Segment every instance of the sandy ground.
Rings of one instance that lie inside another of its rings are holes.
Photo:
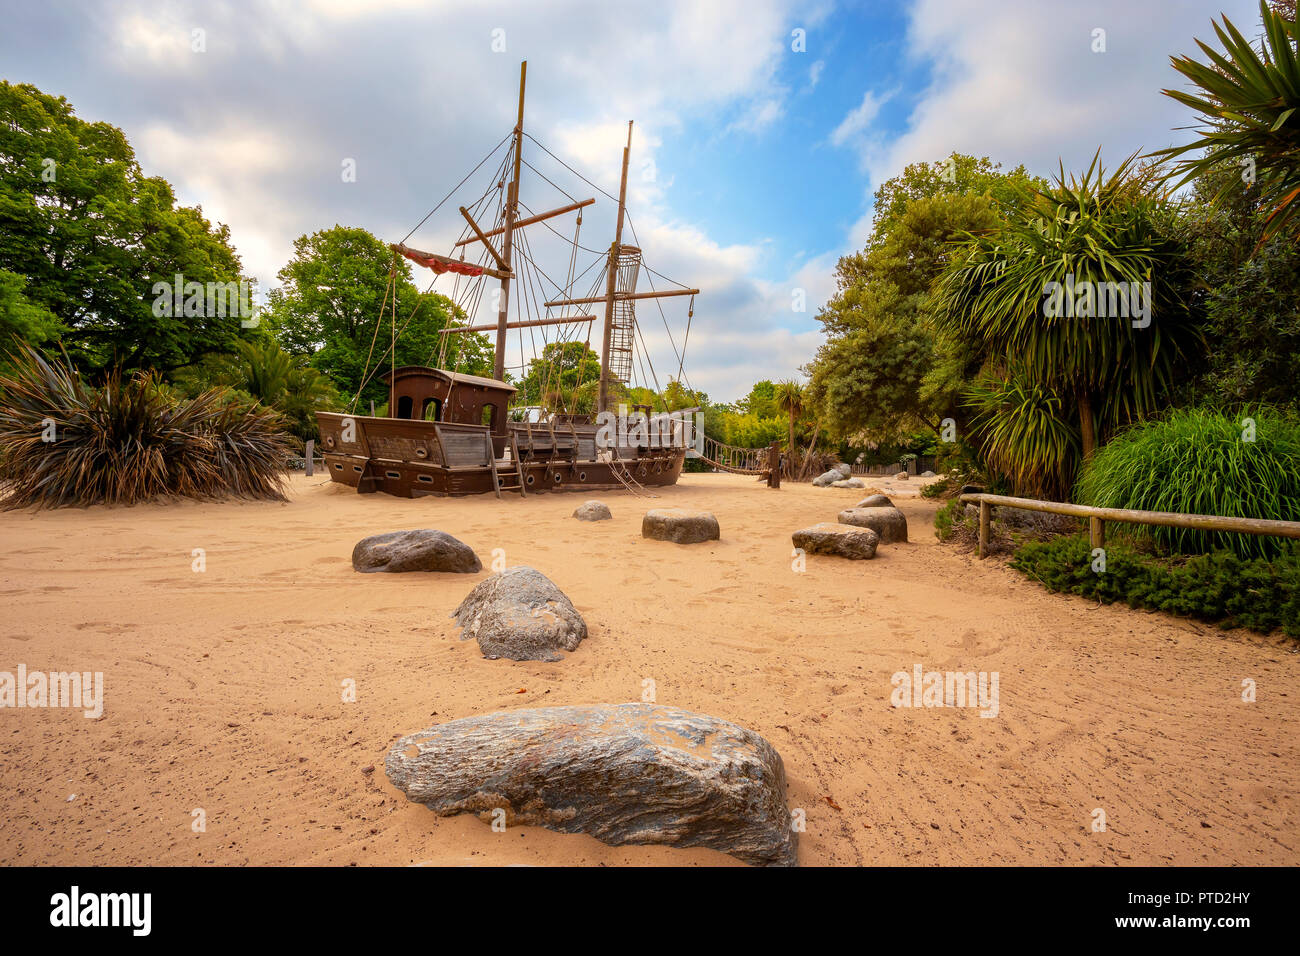
[[[909,517],[912,543],[883,547],[871,563],[809,556],[804,574],[792,569],[790,533],[853,504],[862,492],[788,484],[778,492],[733,476],[691,475],[652,502],[605,492],[615,520],[591,525],[568,517],[582,498],[572,494],[450,500],[358,496],[319,478],[294,478],[291,502],[169,505],[0,515],[0,669],[103,671],[106,703],[99,720],[68,710],[0,709],[0,862],[7,864],[734,864],[716,851],[604,846],[592,838],[521,826],[498,835],[474,816],[440,819],[387,784],[382,760],[395,737],[445,720],[507,708],[641,700],[644,679],[654,680],[658,702],[724,717],[765,735],[784,757],[791,805],[807,813],[799,859],[808,864],[1298,864],[1300,860],[1300,657],[1291,643],[1047,593],[991,559],[983,563],[935,544],[930,501],[895,498]],[[487,565],[498,547],[509,564],[531,564],[557,581],[587,618],[591,634],[577,651],[555,664],[484,660],[474,643],[458,641],[448,614],[482,575],[356,575],[349,565],[352,544],[367,534],[414,527],[441,528],[473,545]],[[972,708],[893,708],[891,674],[922,668],[999,673],[999,715],[988,719]],[[706,507],[720,518],[722,541],[685,547],[640,538],[640,516],[648,506]],[[1241,701],[1243,678],[1256,680],[1257,702]],[[1094,809],[1105,810],[1106,832],[1093,832]],[[356,702],[342,701],[345,680],[356,681]],[[206,571],[191,570],[197,548],[205,551]],[[870,479],[886,490],[917,485]]]

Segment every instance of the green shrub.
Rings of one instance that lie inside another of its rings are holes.
[[[1234,414],[1203,408],[1190,408],[1132,427],[1109,442],[1084,469],[1076,490],[1078,502],[1105,507],[1211,515],[1300,521],[1300,419],[1270,408],[1247,409]],[[1267,557],[1284,553],[1287,544],[1279,538],[1137,525],[1131,534],[1147,537],[1172,553],[1197,554],[1227,548],[1241,557]],[[1254,422],[1253,441],[1244,440],[1246,418]]]
[[[945,476],[935,481],[923,486],[920,493],[922,497],[930,499],[945,498],[956,488],[955,479],[949,476]]]
[[[11,375],[0,378],[0,450],[6,487],[2,503],[6,507],[52,507],[134,503],[158,497],[220,498],[229,496],[282,500],[288,443],[279,414],[230,400],[222,390],[211,390],[185,401],[150,375],[140,374],[125,380],[116,372],[99,388],[88,385],[65,363],[49,362],[29,346],[20,345]]]
[[[1288,636],[1300,638],[1300,553],[1292,546],[1272,560],[1240,557],[1232,551],[1222,550],[1186,559],[1157,558],[1113,542],[1105,549],[1105,571],[1094,571],[1091,547],[1087,537],[1072,536],[1022,545],[1010,565],[1053,591],[1076,594],[1108,603],[1123,602],[1134,608],[1145,608],[1220,623],[1224,628],[1238,626],[1265,633],[1280,627]]]
[[[969,524],[964,513],[965,506],[958,498],[953,498],[937,511],[934,520],[936,537],[941,541],[947,541],[953,538],[955,533],[966,528]]]

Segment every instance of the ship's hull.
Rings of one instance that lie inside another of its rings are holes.
[[[657,448],[627,447],[596,453],[594,425],[565,426],[556,432],[543,427],[512,424],[508,436],[491,435],[486,427],[333,413],[317,413],[323,458],[332,481],[351,487],[362,493],[381,492],[399,497],[463,496],[516,490],[521,480],[526,493],[605,490],[673,485],[681,474],[686,450],[680,447]]]

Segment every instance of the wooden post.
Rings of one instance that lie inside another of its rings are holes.
[[[989,549],[990,525],[990,518],[991,506],[985,501],[981,501],[979,507],[979,538],[978,557],[982,559],[987,556]]]
[[[608,408],[609,366],[615,291],[625,208],[628,171],[632,133],[632,124],[629,120],[628,129],[628,142],[624,149],[615,237],[610,248],[605,302],[606,309],[601,358],[601,369],[598,394],[598,412],[605,412]]]
[[[1089,518],[1090,549],[1105,548],[1105,526],[1104,519],[1093,516]]]
[[[779,489],[781,477],[780,472],[780,446],[778,442],[773,442],[769,447],[769,474],[768,487]]]
[[[513,178],[507,189],[503,245],[501,257],[508,269],[512,260],[513,232],[517,209],[521,160],[526,72],[526,61],[522,61],[521,66],[517,122],[514,132]],[[504,380],[504,365],[507,330],[506,326],[509,301],[510,280],[508,275],[501,279],[501,296],[498,317],[494,364],[494,377],[499,381]]]
[[[307,439],[305,446],[305,476],[310,477],[314,476],[314,439]]]

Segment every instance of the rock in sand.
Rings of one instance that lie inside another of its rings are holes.
[[[880,539],[874,530],[842,524],[823,522],[796,532],[791,536],[794,546],[810,553],[838,556],[854,560],[874,559]]]
[[[872,494],[857,503],[856,508],[885,507],[893,507],[892,500],[882,494]]]
[[[648,538],[685,544],[720,539],[720,527],[713,513],[683,509],[651,509],[643,517],[642,536]]]
[[[905,516],[897,507],[888,506],[884,507],[859,507],[842,511],[838,515],[839,524],[872,529],[878,535],[882,543],[907,542],[907,525]]]
[[[430,529],[419,529],[393,532],[366,537],[357,543],[352,554],[352,564],[355,571],[366,573],[383,572],[436,571],[462,573],[475,573],[482,569],[481,562],[470,547],[457,539],[441,531]]]
[[[559,650],[573,651],[588,634],[585,621],[564,593],[547,577],[531,567],[515,566],[494,574],[477,585],[452,614],[462,629],[461,640],[475,639],[485,657],[553,662],[562,659]]]
[[[724,720],[653,704],[627,703],[515,710],[459,719],[402,738],[392,747],[385,764],[388,778],[411,799],[446,817],[470,811],[488,823],[504,814],[505,825],[534,824],[564,833],[586,833],[610,845],[643,844],[713,848],[755,865],[797,865],[796,839],[785,798],[786,780],[781,757],[762,736]]]
[[[597,500],[588,500],[578,507],[573,513],[573,517],[585,521],[597,521],[611,519],[612,515],[611,510],[604,503]]]

